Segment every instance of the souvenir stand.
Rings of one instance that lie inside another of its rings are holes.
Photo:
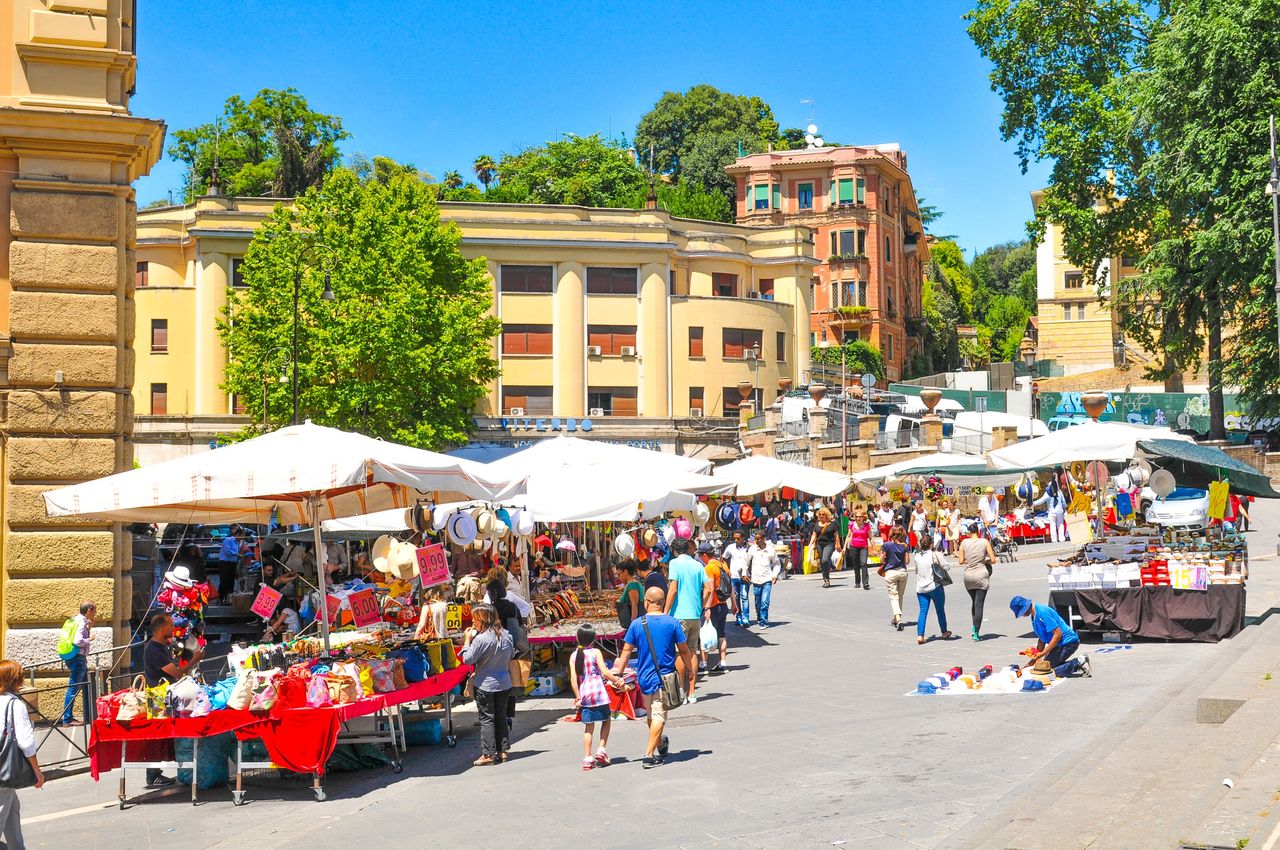
[[[520,492],[524,480],[501,478],[479,464],[316,425],[307,422],[235,444],[45,493],[44,498],[49,516],[88,516],[116,521],[194,522],[198,521],[311,524],[316,551],[322,551],[321,522],[325,516],[340,517],[376,510],[409,508],[427,497],[431,500],[475,498],[496,499]],[[369,700],[341,700],[349,706],[282,709],[275,719],[246,709],[242,714],[213,711],[202,717],[120,720],[108,704],[105,716],[116,719],[95,721],[89,741],[96,774],[112,765],[112,746],[119,741],[121,759],[126,755],[124,742],[206,736],[220,731],[247,730],[263,738],[275,764],[322,768],[343,719],[382,712],[449,684],[438,676],[463,677],[456,669],[438,673],[433,684],[376,693]],[[329,601],[323,569],[317,575],[319,606],[319,651],[324,660],[331,658]],[[175,683],[192,695],[206,692],[190,679]],[[288,749],[295,744],[313,749],[294,760]],[[142,762],[151,767],[179,766],[171,762]],[[191,762],[198,765],[198,749]]]

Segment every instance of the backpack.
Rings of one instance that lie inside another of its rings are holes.
[[[716,589],[717,603],[729,600],[732,596],[732,587],[731,580],[728,573],[728,566],[720,561],[720,566],[717,573],[717,584]]]
[[[64,661],[76,655],[77,648],[74,641],[78,630],[78,624],[75,617],[70,617],[64,623],[60,631],[56,651]]]

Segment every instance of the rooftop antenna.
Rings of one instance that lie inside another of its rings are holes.
[[[813,98],[804,98],[800,102],[809,106],[809,116],[805,136],[806,147],[809,149],[818,149],[823,147],[825,143],[819,134],[818,128],[814,120]]]
[[[645,208],[654,210],[658,209],[658,204],[655,187],[654,156],[654,144],[651,142],[649,150],[649,192],[646,201]]]

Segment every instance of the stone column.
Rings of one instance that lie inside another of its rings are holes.
[[[217,323],[227,302],[230,259],[225,253],[201,253],[196,260],[195,379],[190,410],[179,409],[172,396],[168,413],[191,415],[223,415],[230,412],[226,394],[220,387],[223,380],[226,363],[226,350],[218,338]],[[286,348],[286,357],[292,357],[292,348]],[[300,418],[306,415],[300,411]],[[144,406],[150,402],[143,400]]]
[[[581,263],[566,262],[558,265],[559,275],[553,297],[554,332],[553,337],[554,364],[553,369],[553,415],[561,417],[583,417],[586,413],[586,335],[585,312],[585,269]]]
[[[881,417],[875,414],[866,414],[858,417],[858,430],[857,439],[863,441],[874,441],[879,430]]]
[[[640,268],[640,293],[639,314],[640,334],[638,350],[640,358],[639,368],[643,377],[640,383],[642,389],[639,401],[640,416],[668,418],[671,414],[671,389],[669,383],[670,354],[669,329],[667,320],[668,284],[665,264],[649,263]]]
[[[922,445],[940,449],[943,437],[943,423],[940,417],[934,414],[923,416],[921,423],[921,435]]]

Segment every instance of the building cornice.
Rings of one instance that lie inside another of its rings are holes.
[[[129,181],[145,175],[162,154],[166,125],[161,121],[124,115],[97,114],[74,111],[57,111],[0,107],[0,150],[8,150],[20,158],[45,162],[51,160],[114,161],[126,166]],[[32,179],[57,178],[64,175],[32,173],[21,175]]]

